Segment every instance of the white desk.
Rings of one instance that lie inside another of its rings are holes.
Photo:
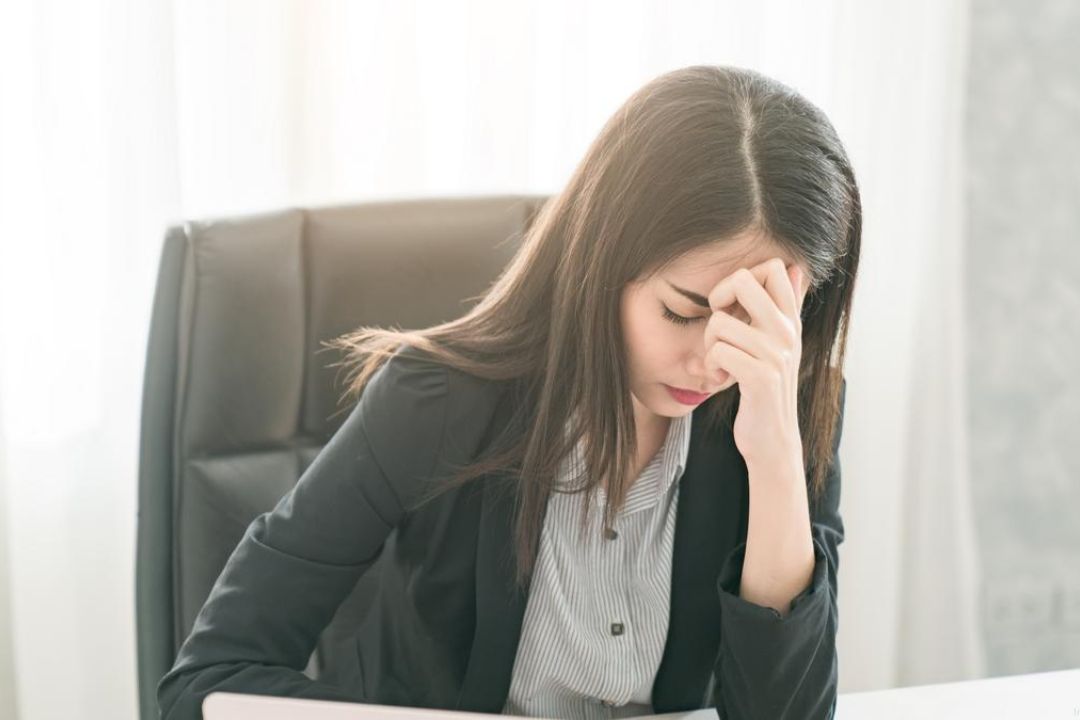
[[[1080,669],[1001,677],[952,683],[906,687],[887,690],[839,694],[835,720],[918,720],[922,718],[941,720],[1080,720]]]
[[[1064,671],[1014,676],[945,684],[919,686],[839,695],[835,720],[1080,720],[1080,669]],[[247,695],[217,692],[209,695],[203,706],[205,717],[210,720],[477,720],[493,715],[356,704],[302,699]],[[681,713],[646,716],[631,720],[716,720],[716,710],[707,709]]]

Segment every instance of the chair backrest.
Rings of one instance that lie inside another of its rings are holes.
[[[143,720],[157,719],[156,684],[172,664],[216,578],[251,520],[274,506],[293,485],[347,416],[340,404],[345,374],[331,364],[342,358],[320,344],[360,325],[421,329],[462,315],[505,267],[547,195],[510,195],[490,197],[407,200],[281,211],[179,224],[167,230],[161,257],[149,335],[141,414],[136,575],[136,597],[140,710]],[[334,648],[362,618],[373,592],[368,572],[324,633],[306,671],[312,677],[333,676]]]

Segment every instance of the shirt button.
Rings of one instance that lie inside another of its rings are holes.
[[[610,540],[614,540],[618,538],[618,535],[617,531],[610,527],[604,529],[604,535],[605,539]]]
[[[612,623],[610,627],[610,631],[613,636],[619,636],[623,635],[625,628],[623,623]]]

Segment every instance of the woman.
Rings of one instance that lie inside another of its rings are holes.
[[[563,191],[543,206],[504,273],[469,313],[446,324],[410,332],[364,327],[333,342],[353,368],[348,394],[360,401],[289,494],[248,527],[157,692],[164,719],[199,718],[202,698],[216,690],[444,708],[545,717],[621,717],[713,706],[723,718],[827,718],[836,699],[837,547],[843,538],[838,457],[845,386],[842,370],[861,236],[860,195],[843,146],[823,113],[791,89],[749,69],[695,65],[659,76],[635,93],[610,119]],[[379,593],[356,638],[355,662],[333,686],[302,674],[320,633],[361,576],[381,555]]]

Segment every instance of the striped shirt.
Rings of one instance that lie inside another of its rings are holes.
[[[599,487],[591,507],[586,537],[580,540],[579,529],[584,494],[554,493],[550,496],[509,691],[502,713],[534,717],[600,719],[652,714],[652,689],[666,642],[669,619],[671,564],[679,480],[685,468],[689,448],[691,413],[671,420],[664,444],[634,482],[611,530],[601,528],[605,492]],[[584,473],[581,442],[562,465],[557,483],[561,488],[580,487]]]

